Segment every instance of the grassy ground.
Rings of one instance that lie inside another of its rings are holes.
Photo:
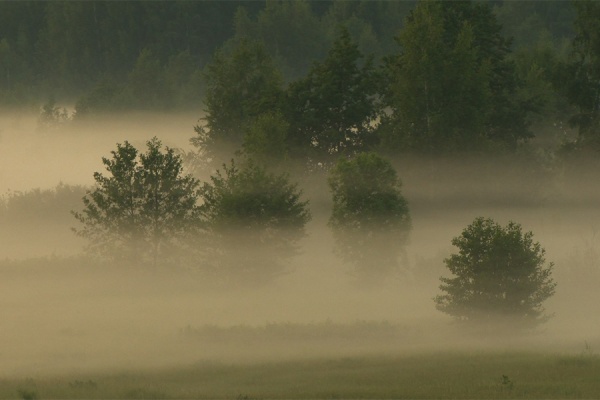
[[[130,372],[13,380],[9,379],[0,380],[0,398],[49,399],[85,398],[194,399],[357,399],[424,398],[596,398],[600,392],[600,357],[591,354],[569,355],[554,355],[535,353],[466,353],[462,352],[380,357],[344,358],[324,360],[238,365],[208,364],[150,372]]]

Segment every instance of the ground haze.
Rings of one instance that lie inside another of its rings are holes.
[[[590,307],[600,300],[595,284],[600,276],[600,211],[596,205],[600,195],[595,189],[596,182],[583,176],[576,182],[573,171],[536,169],[507,160],[422,160],[408,159],[394,160],[409,205],[413,226],[402,269],[378,286],[365,287],[353,279],[352,272],[333,252],[333,239],[327,224],[331,203],[325,174],[308,177],[292,173],[311,205],[313,216],[302,244],[302,254],[290,261],[289,272],[269,285],[248,288],[210,285],[196,269],[148,270],[119,265],[99,267],[81,259],[63,257],[81,255],[83,243],[69,230],[78,222],[66,211],[50,221],[25,212],[17,219],[4,217],[0,226],[2,270],[0,352],[5,361],[0,367],[0,376],[17,378],[148,370],[189,366],[203,362],[241,364],[350,357],[403,356],[453,351],[531,351],[544,354],[591,354],[600,347],[600,316]],[[556,295],[546,303],[546,310],[555,316],[533,334],[469,336],[434,307],[433,297],[438,293],[439,277],[445,274],[443,259],[453,251],[450,241],[478,216],[491,217],[503,225],[510,220],[520,223],[547,250],[547,260],[555,262]],[[13,192],[55,188],[59,184],[92,186],[94,172],[104,170],[100,159],[125,140],[142,149],[145,141],[156,135],[165,145],[189,151],[197,116],[187,114],[155,115],[140,113],[80,121],[55,131],[37,131],[35,113],[13,112],[0,115],[0,191],[7,199]],[[502,372],[495,373],[500,383]]]

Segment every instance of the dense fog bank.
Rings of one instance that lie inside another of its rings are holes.
[[[4,312],[0,334],[0,354],[12,361],[2,366],[2,374],[37,374],[100,369],[143,368],[193,363],[203,360],[243,362],[298,358],[484,348],[579,352],[587,343],[593,347],[600,344],[597,333],[600,322],[589,310],[599,299],[593,283],[600,277],[600,252],[597,234],[600,218],[593,174],[573,179],[570,171],[557,164],[552,169],[542,168],[530,159],[420,160],[408,157],[393,161],[403,182],[402,192],[408,200],[413,226],[400,269],[379,285],[366,287],[353,277],[351,269],[333,252],[333,238],[327,222],[332,204],[325,173],[292,174],[309,201],[313,217],[306,227],[306,236],[300,243],[301,253],[290,261],[289,272],[263,287],[215,286],[204,280],[201,273],[193,269],[147,270],[125,265],[99,266],[79,256],[83,243],[69,229],[78,223],[70,214],[80,194],[93,184],[92,173],[102,170],[101,158],[110,154],[116,143],[128,140],[138,145],[157,135],[166,145],[190,151],[189,141],[197,116],[136,114],[96,121],[53,132],[37,132],[35,116],[12,114],[0,117],[0,187],[9,211],[1,214],[0,231],[3,286],[0,297]],[[555,317],[531,335],[517,338],[510,335],[466,337],[449,318],[436,310],[432,299],[438,293],[439,276],[447,274],[442,260],[454,251],[450,241],[477,216],[491,217],[503,224],[516,220],[544,246],[548,260],[555,262],[556,294],[545,306]],[[63,197],[44,195],[46,189],[59,193],[58,182],[80,188]],[[18,191],[30,195],[14,197]]]

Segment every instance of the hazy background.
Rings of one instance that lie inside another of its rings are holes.
[[[596,286],[599,276],[598,233],[600,216],[594,179],[577,181],[554,173],[551,178],[530,171],[501,173],[489,163],[448,163],[431,177],[428,161],[394,160],[410,207],[413,224],[405,268],[380,287],[362,288],[350,277],[349,270],[332,251],[333,241],[326,223],[329,213],[329,193],[324,177],[297,178],[311,204],[313,219],[307,226],[307,236],[302,243],[303,254],[292,260],[291,273],[261,288],[217,288],[207,285],[194,270],[150,271],[129,268],[98,268],[76,260],[62,261],[61,256],[80,254],[83,244],[69,229],[78,222],[70,215],[48,218],[23,213],[16,219],[3,219],[0,228],[0,259],[7,259],[0,272],[0,355],[3,359],[0,374],[13,375],[149,368],[207,361],[245,362],[302,357],[342,356],[396,352],[449,350],[455,348],[540,349],[544,351],[582,352],[587,342],[593,349],[599,347],[600,316],[594,310],[600,299]],[[478,216],[492,217],[503,225],[511,219],[522,224],[547,251],[547,261],[555,261],[556,294],[545,306],[555,317],[535,333],[523,338],[469,338],[459,333],[449,318],[436,310],[432,299],[438,292],[438,277],[445,273],[442,259],[453,251],[450,241]],[[155,135],[169,146],[190,150],[189,140],[198,117],[190,114],[132,114],[72,124],[62,131],[42,132],[36,130],[37,114],[11,112],[0,115],[0,193],[54,188],[60,182],[70,185],[92,185],[94,171],[103,171],[101,160],[126,139],[139,148]]]

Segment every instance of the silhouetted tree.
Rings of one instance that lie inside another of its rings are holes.
[[[542,303],[554,294],[556,285],[551,278],[553,264],[545,265],[545,251],[538,242],[533,242],[533,234],[529,232],[523,233],[521,225],[511,222],[504,228],[491,219],[479,217],[462,232],[461,236],[454,238],[451,243],[460,250],[443,261],[455,278],[440,278],[442,282],[440,288],[445,294],[436,296],[435,301],[437,309],[463,321],[482,323],[494,327],[508,322],[515,323],[522,327],[531,327],[547,320]]]
[[[74,216],[82,223],[83,227],[74,231],[79,235],[89,240],[87,250],[105,259],[155,265],[160,262],[164,262],[187,242],[189,237],[199,229],[199,209],[197,204],[199,182],[192,177],[183,175],[180,157],[171,148],[161,151],[162,144],[156,137],[147,142],[147,152],[142,154],[126,140],[123,145],[117,143],[117,150],[112,152],[112,158],[102,159],[108,173],[107,177],[99,172],[94,173],[96,188],[83,198],[84,208],[81,212],[73,212]]]
[[[307,201],[300,201],[301,193],[294,184],[290,183],[287,176],[268,173],[264,168],[251,162],[239,169],[232,160],[231,166],[223,165],[223,172],[219,171],[211,177],[212,183],[205,183],[201,191],[202,205],[201,212],[213,237],[213,249],[215,274],[235,282],[248,283],[263,283],[287,271],[283,261],[296,254],[298,241],[304,236],[304,227],[310,218]]]
[[[407,241],[411,224],[407,202],[400,192],[401,183],[392,165],[386,160],[374,153],[363,153],[352,159],[340,159],[330,173],[329,183],[333,197],[333,209],[329,224],[333,231],[337,250],[343,259],[354,266],[359,279],[376,282],[383,278],[398,267],[398,259],[402,254]]]

